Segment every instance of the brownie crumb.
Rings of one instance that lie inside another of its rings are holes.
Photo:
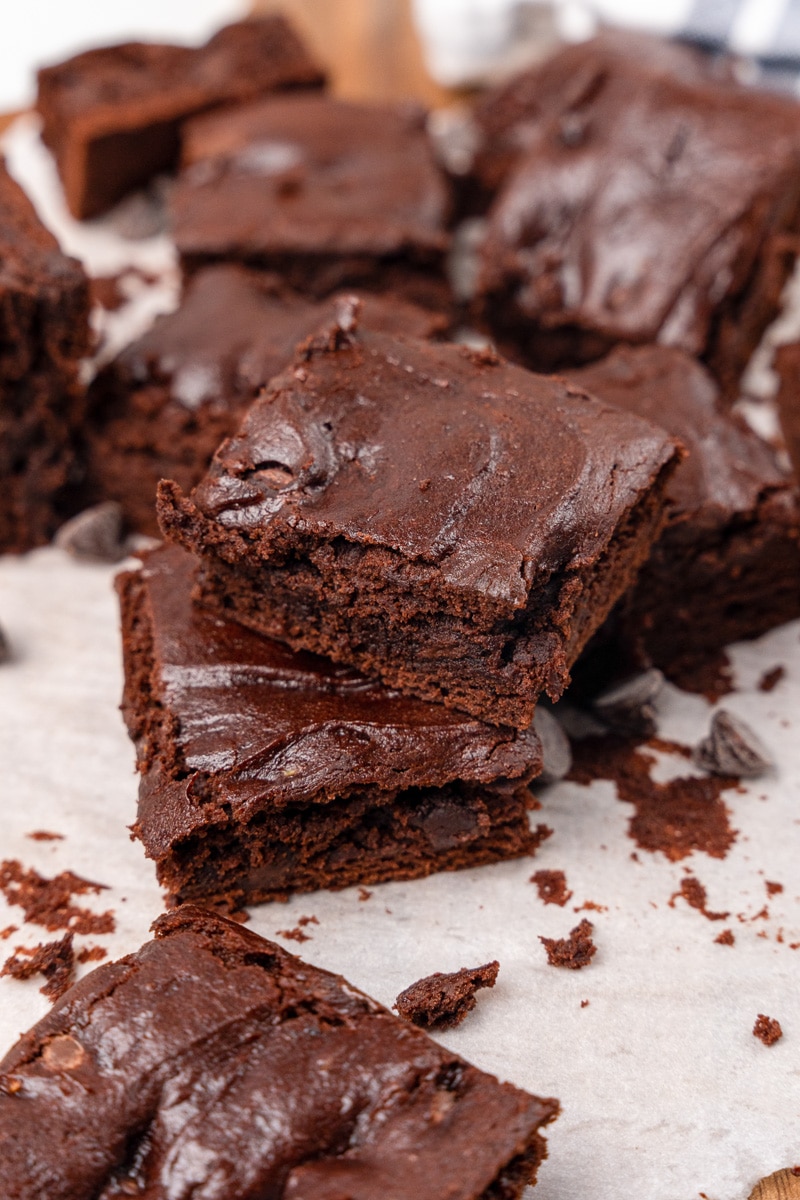
[[[684,691],[703,696],[712,704],[735,690],[732,665],[725,651],[719,651],[716,655],[704,659],[700,662],[695,661],[684,664],[679,663],[670,665],[670,678],[675,685]]]
[[[358,890],[358,899],[360,902],[364,902],[370,899],[373,893],[365,887],[360,886]]]
[[[41,974],[46,980],[40,991],[51,1000],[55,1001],[70,987],[73,980],[75,960],[73,948],[73,934],[69,931],[61,940],[39,944],[33,948],[19,947],[16,953],[7,959],[0,970],[0,976],[10,976],[18,980],[26,980],[37,974]]]
[[[106,949],[101,946],[90,946],[80,950],[76,956],[76,961],[81,964],[91,962],[100,961],[108,956]]]
[[[753,1036],[760,1039],[765,1046],[770,1046],[774,1044],[784,1035],[780,1024],[778,1021],[763,1014],[758,1014],[753,1029]]]
[[[683,898],[689,906],[699,911],[708,919],[712,921],[725,920],[731,914],[727,911],[723,912],[714,912],[709,910],[706,905],[707,897],[706,889],[697,878],[690,875],[684,878],[681,882],[679,890],[672,895],[669,901],[669,905],[674,908],[676,898]]]
[[[785,677],[786,673],[785,666],[779,665],[763,673],[758,684],[758,688],[761,692],[768,693],[773,691],[778,684]]]
[[[724,929],[714,940],[715,944],[729,946],[733,946],[735,943],[735,937],[733,933],[730,929]]]
[[[784,889],[784,885],[782,883],[775,881],[765,880],[765,885],[768,896],[772,896],[778,894],[783,893]]]
[[[304,928],[310,924],[319,925],[319,921],[316,916],[310,915],[312,916],[301,916],[298,920],[298,927]]]
[[[64,835],[55,832],[44,830],[36,830],[25,835],[28,839],[40,842],[46,842],[58,840],[64,840]]]
[[[286,939],[300,943],[312,940],[311,936],[305,933],[299,925],[292,929],[280,930],[276,931],[277,935]]]
[[[553,835],[555,830],[540,822],[532,832],[531,837],[532,840],[530,853],[533,855],[543,842]]]
[[[591,900],[587,900],[579,906],[574,907],[573,911],[577,913],[584,911],[593,911],[603,913],[609,911],[606,905],[599,904]]]
[[[435,973],[412,984],[398,995],[394,1007],[401,1017],[423,1028],[450,1029],[460,1024],[477,1003],[475,994],[479,989],[494,987],[499,969],[499,962],[493,961],[476,968],[463,968],[453,973]]]
[[[34,869],[25,869],[18,860],[5,860],[0,863],[0,888],[8,903],[22,908],[27,922],[39,925],[50,931],[67,930],[82,934],[105,934],[114,932],[115,924],[112,912],[97,913],[72,904],[73,896],[100,892],[105,886],[88,881],[69,871],[63,872],[51,879],[44,878]]]
[[[7,940],[13,933],[17,932],[18,928],[16,925],[11,924],[0,930],[0,940]]]
[[[540,936],[540,940],[545,947],[549,965],[571,969],[580,969],[588,965],[598,949],[592,940],[593,924],[584,918],[579,925],[572,929],[568,937],[563,939],[552,939]]]
[[[573,892],[568,890],[566,876],[563,870],[539,870],[530,878],[530,882],[535,883],[540,898],[544,904],[554,904],[563,907],[572,898]]]
[[[588,1007],[590,1003],[591,1002],[587,999],[580,1001],[580,1006],[582,1009]]]
[[[656,761],[653,755],[639,750],[635,742],[618,738],[593,736],[576,742],[573,747],[574,761],[570,779],[586,785],[596,779],[610,780],[616,784],[619,799],[634,806],[634,813],[629,822],[628,833],[640,848],[654,853],[659,851],[672,861],[679,861],[697,849],[715,858],[724,858],[736,839],[736,831],[731,828],[728,809],[721,798],[723,791],[738,786],[738,779],[720,776],[696,777],[680,777],[661,784],[651,779],[650,770]]]

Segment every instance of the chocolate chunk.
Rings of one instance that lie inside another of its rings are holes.
[[[115,501],[106,501],[86,509],[62,525],[55,536],[54,544],[79,560],[116,563],[122,559],[126,552],[122,534],[122,507]]]
[[[545,947],[549,965],[571,969],[580,969],[589,964],[598,949],[592,940],[593,924],[584,918],[579,925],[572,929],[568,937],[563,939],[552,939],[540,936],[540,940]]]
[[[638,737],[649,737],[654,735],[657,729],[655,703],[664,686],[664,674],[656,668],[650,668],[615,685],[599,694],[593,702],[594,712],[608,728],[622,735]]]
[[[499,962],[493,961],[477,968],[463,968],[451,973],[435,973],[412,984],[398,995],[394,1006],[401,1017],[423,1028],[450,1029],[461,1023],[476,1004],[475,994],[480,988],[494,987],[499,969]]]
[[[769,753],[751,728],[738,717],[726,710],[721,709],[713,715],[709,735],[699,743],[694,754],[695,763],[708,772],[722,776],[756,777],[771,769],[774,763]]]
[[[753,1036],[762,1041],[765,1046],[771,1046],[777,1042],[783,1036],[783,1032],[780,1023],[775,1019],[769,1017],[764,1014],[758,1014],[753,1029]]]
[[[555,783],[566,777],[572,767],[572,754],[570,741],[559,720],[546,708],[539,706],[534,712],[533,727],[541,744],[543,764],[537,782],[543,784]]]
[[[0,665],[10,662],[12,657],[11,648],[2,627],[0,627]]]

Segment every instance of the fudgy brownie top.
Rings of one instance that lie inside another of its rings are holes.
[[[246,929],[189,905],[156,920],[153,939],[134,954],[96,969],[67,993],[0,1061],[0,1190],[5,1198],[45,1196],[50,1200],[112,1199],[141,1192],[165,1197],[342,1196],[469,1200],[486,1195],[517,1196],[544,1153],[538,1129],[558,1115],[557,1101],[531,1096],[472,1067],[337,977],[305,963]]]
[[[792,482],[779,466],[773,450],[740,419],[721,404],[717,384],[701,364],[681,350],[664,346],[632,347],[619,346],[603,361],[569,373],[569,377],[604,400],[655,422],[677,438],[690,451],[671,480],[668,491],[675,505],[675,516],[706,520],[715,525],[754,510],[769,491],[789,488]]]
[[[307,653],[299,653],[199,607],[191,602],[195,563],[190,554],[169,545],[149,553],[140,572],[121,576],[120,588],[134,587],[140,595],[130,608],[136,623],[149,622],[152,679],[146,679],[147,690],[132,698],[131,731],[140,737],[152,715],[144,707],[154,702],[169,715],[174,762],[160,762],[168,773],[196,772],[222,780],[225,802],[245,814],[251,806],[263,807],[265,793],[271,806],[329,800],[367,785],[387,789],[446,785],[456,778],[486,784],[509,777],[522,782],[536,774],[541,766],[539,741],[533,729],[523,733],[482,723],[461,713],[393,692],[349,669]],[[164,813],[144,795],[140,820],[146,822],[148,846],[160,844],[205,822],[204,803]]]
[[[508,615],[525,605],[531,588],[543,586],[555,571],[575,570],[610,539],[618,523],[673,457],[676,448],[669,437],[641,419],[601,403],[566,381],[535,375],[493,356],[450,345],[427,343],[338,325],[304,345],[290,370],[277,377],[249,411],[238,434],[222,446],[192,498],[203,517],[245,552],[247,546],[265,559],[299,543],[336,540],[384,547],[401,557],[400,574],[418,568],[420,577],[468,596],[484,598]]]
[[[796,227],[800,185],[800,107],[793,100],[724,83],[691,83],[616,60],[611,67],[602,61],[578,78],[563,74],[560,99],[554,96],[523,157],[492,209],[484,257],[483,288],[517,285],[516,302],[523,313],[551,328],[569,325],[623,341],[662,341],[699,354],[706,345],[714,311],[723,299],[745,288],[768,234]]]
[[[311,94],[273,97],[233,111],[199,117],[185,127],[184,160],[187,165],[171,195],[174,235],[183,254],[228,253],[411,255],[440,255],[450,242],[444,228],[448,207],[448,195],[425,132],[424,113],[414,105],[363,105]]]

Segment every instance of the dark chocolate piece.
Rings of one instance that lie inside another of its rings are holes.
[[[402,1018],[422,1028],[449,1029],[459,1025],[476,1005],[476,993],[479,989],[494,987],[499,969],[499,962],[493,961],[476,968],[463,968],[451,973],[434,973],[415,982],[398,995],[394,1007]]]
[[[339,977],[302,962],[276,944],[204,910],[188,906],[155,921],[155,938],[134,954],[95,969],[67,993],[0,1061],[0,1193],[5,1197],[45,1197],[49,1200],[104,1200],[141,1193],[172,1198],[243,1200],[254,1197],[357,1197],[361,1200],[515,1199],[534,1178],[546,1151],[540,1129],[558,1116],[558,1101],[532,1096],[481,1071],[393,1015]]]
[[[178,547],[164,547],[147,555],[142,570],[120,576],[126,680],[123,708],[142,772],[138,818],[134,827],[172,900],[204,898],[234,907],[299,891],[406,878],[533,853],[538,840],[529,828],[527,783],[540,767],[540,748],[535,733],[490,726],[438,706],[400,696],[347,670],[307,654],[298,654],[225,618],[191,604],[194,560]]]
[[[545,948],[549,965],[557,966],[575,970],[583,968],[589,964],[596,953],[597,948],[592,939],[593,924],[584,918],[570,933],[568,937],[563,939],[553,939],[540,936],[540,940]]]
[[[539,704],[535,711],[532,724],[541,744],[542,750],[542,767],[537,781],[542,784],[548,784],[560,781],[568,775],[572,764],[572,755],[570,741],[559,720],[546,708]]]
[[[3,665],[11,661],[12,657],[12,650],[6,634],[2,627],[0,627],[0,665]]]
[[[211,109],[243,103],[263,94],[287,88],[322,85],[325,76],[287,21],[279,15],[248,19],[222,28],[201,48],[134,42],[94,49],[39,71],[37,107],[43,121],[42,137],[55,156],[70,211],[80,219],[95,217],[159,173],[176,167],[180,152],[182,123],[191,117]]]
[[[782,1027],[778,1021],[763,1014],[758,1014],[753,1029],[753,1035],[761,1041],[766,1046],[771,1046],[777,1042],[783,1035]]]
[[[90,350],[88,281],[79,262],[62,254],[54,237],[40,222],[30,202],[0,161],[0,446],[0,552],[21,552],[49,541],[58,524],[70,512],[70,490],[77,477],[75,438],[83,417],[84,391],[79,381],[80,361]]]
[[[662,690],[665,682],[663,673],[655,667],[615,684],[603,691],[594,698],[592,706],[595,714],[612,732],[628,736],[644,738],[654,736],[657,728],[655,702]]]
[[[709,735],[698,744],[694,755],[697,765],[710,772],[719,775],[752,778],[762,775],[774,766],[773,760],[753,730],[740,718],[721,708],[713,715]]]
[[[800,107],[793,99],[724,82],[692,81],[651,69],[644,59],[594,55],[590,45],[578,74],[557,58],[543,68],[551,94],[541,118],[530,130],[528,149],[499,194],[490,213],[479,288],[483,315],[502,344],[536,369],[559,369],[598,359],[618,343],[659,343],[676,346],[704,359],[730,399],[736,396],[740,377],[765,329],[779,311],[781,291],[794,263],[800,214]]]
[[[644,421],[598,403],[577,387],[530,374],[487,353],[335,327],[304,346],[291,369],[275,379],[249,411],[238,434],[220,448],[206,477],[189,499],[173,484],[162,484],[159,511],[165,533],[203,556],[203,599],[263,633],[352,665],[403,691],[465,710],[492,722],[527,727],[541,691],[556,699],[568,683],[570,665],[617,598],[629,587],[661,524],[664,488],[678,455],[673,441]]]
[[[447,308],[450,298],[444,276],[449,198],[444,179],[434,161],[422,111],[413,105],[366,105],[310,94],[268,99],[230,113],[199,118],[186,128],[183,170],[171,195],[174,236],[185,269],[190,272],[217,259],[233,260],[277,272],[295,289],[320,298],[345,287],[395,293],[429,307]]]
[[[122,531],[123,522],[121,505],[115,501],[105,501],[84,510],[62,525],[56,533],[54,544],[75,558],[80,560],[116,563],[126,555]]]
[[[786,444],[793,466],[796,478],[800,481],[800,342],[778,346],[775,356],[775,367],[779,380],[777,401],[781,424]]]
[[[155,509],[156,488],[161,477],[175,479],[185,491],[198,484],[220,442],[235,431],[258,390],[290,362],[297,344],[333,318],[340,300],[335,297],[319,303],[287,291],[275,277],[225,264],[201,270],[190,282],[178,310],[157,320],[153,327],[101,371],[90,387],[87,426],[88,490],[92,498],[118,500],[131,528],[158,537]],[[426,338],[443,334],[446,323],[442,317],[393,297],[365,296],[360,318],[367,327]]]

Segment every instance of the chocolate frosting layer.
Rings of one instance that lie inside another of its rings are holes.
[[[474,1068],[337,977],[300,961],[279,946],[206,911],[186,905],[154,923],[155,938],[134,954],[95,970],[73,988],[0,1061],[0,1192],[10,1200],[45,1196],[49,1200],[103,1200],[139,1194],[170,1200],[212,1200],[271,1196],[307,1200],[344,1196],[362,1199],[476,1200],[498,1180],[504,1196],[517,1197],[544,1154],[538,1130],[558,1115],[558,1102],[532,1096]]]
[[[607,543],[622,516],[647,489],[675,451],[673,441],[644,421],[596,401],[573,384],[532,374],[489,355],[362,330],[355,334],[337,327],[309,343],[292,368],[280,376],[249,410],[238,435],[224,444],[192,497],[210,532],[215,525],[238,532],[266,559],[279,552],[282,538],[305,536],[385,547],[411,562],[426,564],[449,588],[484,597],[509,614],[525,605],[529,592],[559,570],[579,567]]]

